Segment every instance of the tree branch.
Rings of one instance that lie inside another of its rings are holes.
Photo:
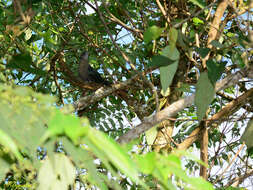
[[[128,85],[139,76],[137,75],[134,76],[126,81],[120,83],[114,84],[109,88],[103,88],[105,87],[100,88],[93,93],[91,95],[80,98],[77,102],[74,103],[75,110],[78,111],[82,110],[92,104],[96,102],[114,92],[118,90],[122,89]]]
[[[245,93],[229,103],[217,113],[214,115],[213,115],[211,119],[206,122],[206,126],[208,127],[209,126],[215,121],[217,121],[215,127],[216,126],[217,126],[219,122],[216,120],[218,120],[221,122],[222,122],[222,118],[226,117],[228,115],[237,111],[242,105],[246,103],[248,98],[253,95],[253,88],[251,89]],[[185,149],[189,147],[194,142],[199,138],[199,136],[201,129],[199,126],[198,128],[194,129],[190,135],[184,141],[178,145],[178,149]]]
[[[157,113],[146,118],[144,118],[143,122],[127,132],[127,133],[121,136],[118,140],[119,143],[126,143],[134,139],[139,137],[139,135],[148,130],[154,126],[167,119],[174,116],[180,111],[181,111],[185,108],[193,104],[195,96],[195,94],[194,93],[193,95],[186,97],[175,102],[161,111],[157,112]],[[227,88],[238,83],[240,79],[244,78],[242,77],[253,75],[253,69],[244,69],[241,71],[239,71],[231,75],[216,83],[215,88],[216,92]]]

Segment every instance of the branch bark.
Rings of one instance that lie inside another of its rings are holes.
[[[202,128],[201,139],[200,155],[200,159],[208,166],[208,129],[206,123],[207,122],[202,121],[199,127]],[[204,178],[205,179],[207,179],[207,167],[203,165],[200,165],[200,176]]]
[[[179,100],[175,102],[161,111],[158,112],[148,117],[144,118],[143,122],[120,137],[118,140],[119,143],[126,143],[134,139],[139,137],[139,135],[153,127],[161,122],[174,116],[180,111],[181,111],[185,108],[193,104],[194,100],[195,94],[189,96]],[[251,69],[244,69],[235,73],[230,75],[222,80],[216,83],[215,87],[215,91],[217,92],[221,90],[225,89],[238,83],[240,79],[244,77],[251,76],[253,72],[253,71],[252,67]]]
[[[206,122],[206,127],[211,126],[211,124],[215,121],[216,121],[216,125],[214,125],[215,127],[218,125],[219,121],[222,122],[222,118],[227,117],[228,115],[233,113],[237,111],[240,107],[247,102],[247,99],[253,95],[253,88],[252,88],[245,93],[229,103],[220,111],[214,115],[213,115],[211,119]],[[199,127],[192,131],[192,132],[183,142],[178,145],[178,149],[185,149],[192,145],[192,143],[196,141],[199,137],[199,136],[201,129],[200,127]]]
[[[220,2],[217,8],[215,13],[213,22],[212,23],[208,34],[207,47],[211,49],[212,49],[212,46],[211,42],[217,38],[218,34],[219,31],[220,33],[220,24],[224,13],[228,5],[228,0],[224,0]],[[206,68],[206,62],[209,58],[210,54],[210,51],[207,56],[202,60],[202,64],[204,69]]]
[[[76,111],[82,110],[92,104],[109,95],[118,90],[122,89],[131,83],[139,76],[137,74],[130,79],[124,82],[119,83],[111,85],[113,86],[109,88],[106,88],[102,87],[97,90],[93,93],[91,95],[80,98],[77,102],[74,103],[74,107]]]

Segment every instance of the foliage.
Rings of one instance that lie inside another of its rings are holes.
[[[9,174],[19,182],[21,182],[21,178],[25,176],[26,180],[21,186],[26,187],[42,189],[68,189],[68,186],[73,184],[76,177],[76,170],[82,170],[83,175],[78,174],[82,183],[89,183],[103,189],[113,188],[122,189],[116,182],[111,183],[105,174],[96,170],[96,166],[93,160],[95,155],[104,165],[119,181],[120,176],[115,169],[116,168],[133,182],[145,188],[148,188],[144,180],[139,177],[140,173],[156,177],[158,183],[162,185],[165,189],[171,188],[175,189],[175,186],[168,182],[168,175],[174,174],[179,179],[183,181],[182,186],[190,185],[192,189],[200,189],[205,186],[207,190],[213,187],[202,179],[189,177],[181,167],[182,167],[179,157],[185,153],[176,153],[168,155],[161,155],[157,153],[151,153],[144,155],[133,155],[133,159],[127,154],[127,150],[121,147],[106,135],[91,127],[87,119],[80,121],[76,116],[62,113],[54,108],[49,96],[44,95],[32,92],[28,87],[19,87],[13,88],[5,86],[1,86],[1,109],[3,125],[1,125],[2,130],[0,135],[1,139],[1,151],[2,155],[6,154],[10,157],[2,157],[1,162],[3,167],[1,171],[3,177],[10,169],[13,173]],[[30,172],[38,173],[37,181],[33,176],[33,184],[29,185],[31,182],[28,177]],[[22,176],[16,176],[17,174],[13,167],[18,167],[18,165],[24,166],[18,169]],[[19,133],[12,133],[13,127],[19,127]],[[62,144],[55,150],[54,145],[58,143]],[[3,183],[2,186],[7,188],[9,186]],[[48,123],[47,129],[43,126]],[[10,116],[15,119],[10,121]],[[22,136],[22,130],[26,134]],[[43,155],[44,157],[39,157],[38,154]],[[17,126],[16,122],[20,123]],[[164,167],[169,165],[171,167]]]
[[[252,80],[253,76],[252,59],[253,49],[252,14],[252,1],[201,1],[196,0],[184,1],[140,1],[110,0],[106,1],[30,0],[0,1],[0,163],[0,186],[4,189],[79,189],[159,189],[237,189],[247,187],[252,173],[252,159],[239,140],[244,128],[252,117]],[[103,88],[97,84],[83,82],[77,75],[79,57],[84,50],[89,51],[89,64],[113,85]],[[248,134],[249,126],[241,139],[249,147],[252,143]],[[200,152],[200,160],[192,156],[184,149],[189,149],[193,154]],[[117,142],[123,139],[130,142],[123,145]],[[207,127],[208,131],[207,137],[203,132]]]

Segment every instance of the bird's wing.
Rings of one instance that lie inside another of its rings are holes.
[[[106,85],[110,85],[110,83],[103,78],[101,76],[98,72],[89,65],[88,70],[88,80],[94,82]]]

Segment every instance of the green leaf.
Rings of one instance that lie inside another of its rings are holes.
[[[205,115],[206,112],[209,105],[212,101],[215,93],[214,90],[214,88],[210,81],[206,72],[202,72],[204,73],[201,73],[198,81],[196,87],[195,104],[197,107],[197,112],[198,120],[201,121]]]
[[[160,67],[160,78],[163,92],[165,93],[169,87],[172,81],[177,70],[178,64],[178,60],[176,61],[172,64],[167,66]]]
[[[162,51],[162,55],[169,58],[169,59],[174,61],[179,59],[180,58],[180,54],[175,45],[171,44],[171,45],[165,47]]]
[[[30,73],[31,73],[42,76],[46,76],[47,73],[42,70],[41,70],[38,68],[34,68],[32,64],[32,57],[27,53],[22,53],[24,54],[19,54],[12,57],[12,58],[7,65],[7,68],[20,69],[23,71]]]
[[[253,119],[251,119],[248,123],[246,128],[242,136],[241,135],[241,139],[240,139],[242,143],[244,141],[247,146],[248,150],[249,149],[253,148],[253,137],[252,139],[253,135]]]
[[[46,160],[44,160],[43,164],[40,169],[38,175],[38,179],[39,185],[38,189],[41,190],[49,190],[52,186],[53,182],[54,184],[57,179],[57,175],[54,172],[53,165],[49,159],[48,157]]]
[[[48,129],[51,135],[53,136],[62,135],[64,132],[64,128],[66,125],[67,127],[69,123],[68,120],[66,124],[64,121],[64,118],[60,111],[59,110],[55,110],[55,112],[48,125]]]
[[[11,165],[3,159],[1,157],[0,159],[0,167],[1,165],[0,170],[0,182],[2,182],[2,179],[3,181],[6,176],[6,174],[10,169],[10,167]]]
[[[189,1],[198,6],[202,9],[206,6],[205,2],[200,0],[189,0]]]
[[[27,43],[31,43],[37,41],[41,39],[41,36],[36,34],[32,34],[32,35],[28,41],[27,39]]]
[[[185,50],[186,52],[187,50],[189,48],[188,45],[187,39],[188,40],[185,36],[181,31],[178,31],[178,39],[177,37],[178,46],[179,46]]]
[[[48,125],[49,126],[48,129],[51,136],[54,136],[66,134],[74,143],[77,143],[79,139],[79,137],[83,136],[87,131],[86,127],[82,127],[78,118],[72,115],[65,115],[58,110],[55,110],[55,114],[54,115],[50,121]],[[45,136],[43,136],[42,141],[46,140],[48,134],[45,134]],[[87,119],[86,124],[88,127],[89,125],[88,120]]]
[[[175,28],[171,27],[173,28],[170,28],[169,32],[169,36],[170,44],[175,46],[177,41],[178,36],[178,32]]]
[[[140,169],[144,174],[152,174],[152,173],[156,166],[156,161],[157,161],[155,156],[156,156],[154,152],[150,152],[144,155],[136,155],[135,158]]]
[[[10,136],[0,129],[0,144],[9,149],[16,157],[17,158],[20,160],[22,160],[22,155],[20,154],[17,146],[13,140]]]
[[[144,42],[147,43],[151,42],[153,40],[157,39],[162,33],[164,29],[165,28],[161,28],[159,27],[154,25],[154,26],[149,27],[144,33]]]
[[[210,50],[209,48],[196,48],[196,52],[203,58],[205,58],[208,54]]]
[[[48,102],[43,102],[45,97],[49,97],[47,96],[35,93],[30,89],[26,87],[13,88],[5,86],[0,86],[0,118],[1,124],[0,126],[2,139],[6,139],[3,141],[9,144],[3,145],[7,148],[11,149],[18,158],[18,154],[17,149],[22,149],[27,155],[35,156],[34,152],[39,145],[39,140],[41,135],[46,131],[45,124],[50,117],[51,113],[48,109],[48,106],[50,103],[49,99],[45,98]]]
[[[44,39],[47,44],[50,44],[57,45],[56,41],[52,38],[53,36],[50,30],[46,31],[48,32],[40,33],[40,34]]]
[[[201,24],[204,24],[203,20],[200,19],[196,17],[195,17],[192,19],[194,24],[197,26]]]
[[[229,33],[226,33],[227,36],[233,38],[231,37],[235,37],[235,33],[227,32]]]
[[[148,63],[147,67],[157,67],[166,66],[171,64],[175,62],[171,60],[166,56],[160,55],[156,56],[153,56],[151,61],[152,62]]]
[[[88,133],[85,142],[93,151],[99,158],[103,160],[104,159],[109,160],[122,172],[130,178],[135,182],[137,183],[141,183],[138,176],[138,171],[135,166],[135,165],[126,152],[114,141],[106,136],[102,133],[92,128],[88,128]]]
[[[208,77],[212,83],[214,85],[221,76],[225,68],[226,64],[226,62],[222,62],[218,63],[219,62],[214,62],[213,60],[209,60],[207,61]]]
[[[157,133],[157,127],[155,126],[153,127],[147,131],[145,132],[146,140],[147,141],[148,145],[152,145],[156,137]]]
[[[210,190],[214,190],[213,186],[209,182],[204,180],[204,179],[199,177],[197,178],[192,178],[188,177],[190,178],[185,181],[190,184],[196,189],[201,189]]]
[[[25,30],[25,39],[26,41],[30,39],[32,35],[32,30],[28,28],[28,29]]]
[[[74,146],[73,144],[68,138],[64,137],[63,138],[59,138],[62,143],[64,147],[64,151],[65,149],[69,156],[70,155],[74,162],[78,167],[87,169],[89,171],[87,174],[87,179],[91,184],[95,184],[96,185],[101,189],[108,189],[105,184],[100,173],[98,172],[97,171],[96,165],[95,165],[93,157],[84,149],[80,146]],[[84,161],[85,159],[85,163]]]
[[[44,161],[39,171],[38,176],[39,185],[38,189],[41,190],[50,190],[52,189],[67,190],[69,185],[71,185],[74,183],[75,175],[76,171],[75,168],[71,162],[68,157],[62,154],[54,154],[54,158],[49,158]]]
[[[69,158],[63,154],[55,154],[54,159],[54,166],[55,172],[59,177],[60,175],[61,183],[62,183],[66,186],[73,184],[75,177],[75,168]]]
[[[8,68],[20,68],[24,70],[28,70],[32,67],[29,66],[32,64],[32,57],[27,53],[22,53],[24,54],[19,54],[12,57],[12,58],[7,65]]]
[[[193,92],[190,85],[185,83],[181,84],[179,88],[177,90],[181,92],[185,92],[192,93]]]
[[[224,47],[221,43],[216,40],[213,40],[213,42],[212,40],[210,44],[215,47],[218,48],[223,48]]]

